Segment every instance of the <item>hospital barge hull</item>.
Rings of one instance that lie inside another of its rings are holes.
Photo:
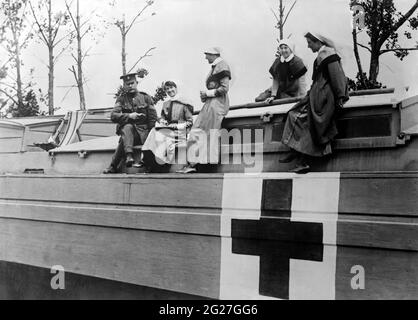
[[[277,173],[250,177],[241,175],[201,175],[189,177],[158,176],[137,177],[65,176],[13,176],[1,177],[0,230],[1,260],[44,269],[45,276],[28,278],[19,266],[16,273],[7,266],[1,265],[2,298],[26,298],[107,297],[100,287],[88,285],[102,278],[117,282],[101,284],[106,288],[128,284],[136,286],[111,298],[130,297],[128,292],[137,292],[132,298],[189,298],[197,297],[219,299],[418,299],[418,218],[418,174],[312,174],[303,177]],[[65,291],[55,292],[50,288],[51,266],[61,266],[74,277],[89,276],[82,281],[67,281]],[[352,289],[353,269],[360,265],[365,271],[365,290]],[[26,290],[30,286],[21,284],[29,280],[43,290]],[[41,271],[31,271],[32,276]]]
[[[364,137],[340,139],[341,156],[344,157],[344,142],[352,160],[340,161],[337,156],[318,166],[334,166],[334,170],[315,172],[305,175],[297,175],[275,171],[249,174],[242,174],[244,168],[223,166],[206,168],[212,173],[194,175],[158,174],[143,175],[125,174],[108,176],[93,174],[105,164],[101,151],[74,144],[51,152],[44,153],[43,174],[22,174],[14,171],[0,176],[0,262],[0,298],[36,299],[122,299],[418,299],[418,178],[414,116],[418,99],[392,103],[390,108],[362,107],[362,114],[390,115],[386,134],[377,137],[376,130]],[[264,143],[270,144],[269,135],[275,122],[281,126],[282,105],[267,107],[277,111],[267,123],[264,110],[258,116],[267,127]],[[52,266],[62,266],[66,272],[65,290],[52,290],[50,283]],[[357,172],[351,172],[346,166],[356,159],[366,165]],[[265,170],[281,152],[266,151]],[[255,108],[248,119],[247,126],[257,119]],[[374,167],[361,159],[366,154],[370,155],[368,161],[377,160]],[[246,123],[233,115],[226,123]],[[84,174],[72,174],[78,166],[86,168]]]

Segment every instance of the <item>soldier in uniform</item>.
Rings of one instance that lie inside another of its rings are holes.
[[[117,173],[119,165],[122,159],[126,157],[126,167],[142,167],[142,163],[136,163],[133,156],[133,146],[144,144],[150,131],[154,127],[158,117],[154,105],[153,99],[148,94],[137,91],[138,82],[136,77],[136,73],[131,73],[120,77],[123,82],[123,89],[116,101],[115,106],[111,114],[111,118],[112,122],[117,123],[117,129],[116,133],[120,136],[119,144],[113,156],[111,164],[103,173],[106,174]]]

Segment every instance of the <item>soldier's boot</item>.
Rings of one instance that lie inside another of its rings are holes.
[[[138,162],[135,161],[135,163],[133,165],[134,168],[142,168],[144,167],[144,163],[143,160],[141,160]],[[141,159],[141,154],[139,156]]]
[[[125,163],[127,168],[133,167],[132,166],[135,162],[134,157],[133,159],[133,154],[131,153],[127,153],[126,157],[126,161]]]

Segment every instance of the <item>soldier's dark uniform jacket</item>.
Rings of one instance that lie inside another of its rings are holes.
[[[111,121],[118,124],[115,132],[120,136],[120,130],[127,124],[133,124],[141,139],[141,143],[144,143],[150,130],[155,127],[155,124],[158,118],[154,103],[151,97],[146,93],[137,91],[136,93],[123,95],[117,98],[114,109],[111,114]],[[145,115],[136,121],[129,118],[129,114],[134,112]]]

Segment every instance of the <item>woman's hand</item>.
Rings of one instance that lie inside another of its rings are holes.
[[[275,97],[270,97],[266,99],[265,102],[270,104],[273,103],[274,99],[275,101]]]
[[[336,105],[338,109],[339,108],[343,108],[343,107],[345,103],[345,99],[343,98],[338,98],[337,101]]]
[[[207,100],[207,96],[206,91],[200,91],[200,97],[202,102],[205,103]]]
[[[145,115],[141,113],[134,112],[129,114],[129,118],[135,121],[137,121],[141,118],[145,117]]]

